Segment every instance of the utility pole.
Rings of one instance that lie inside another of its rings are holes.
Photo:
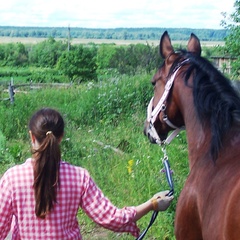
[[[68,26],[68,52],[70,49],[70,23]]]

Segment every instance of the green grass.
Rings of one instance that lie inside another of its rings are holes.
[[[66,82],[66,77],[63,76],[59,74],[58,70],[50,68],[44,68],[28,66],[22,67],[17,67],[1,66],[0,71],[0,84],[6,82],[7,82],[7,84],[13,79],[15,84],[20,84],[24,82],[45,82],[43,83],[56,82],[60,83],[62,82]]]
[[[46,106],[56,108],[63,114],[66,124],[65,136],[62,142],[62,156],[64,160],[87,169],[95,181],[109,199],[119,207],[139,204],[153,196],[156,192],[168,189],[167,181],[164,174],[159,171],[163,167],[161,159],[163,155],[160,146],[150,144],[148,140],[143,134],[143,124],[145,119],[146,107],[152,93],[150,82],[151,76],[124,77],[116,79],[109,79],[105,81],[96,83],[90,83],[65,89],[46,89],[32,90],[25,93],[16,93],[13,106],[8,101],[0,102],[0,174],[3,174],[5,170],[11,166],[24,162],[30,155],[27,123],[32,113],[42,107]],[[173,176],[175,187],[175,199],[170,207],[166,212],[160,213],[154,224],[148,232],[146,239],[156,239],[175,240],[173,227],[176,202],[188,173],[187,146],[184,132],[167,147],[170,164],[174,172]],[[121,235],[100,229],[80,210],[78,217],[84,239],[134,239],[125,233]],[[152,213],[150,213],[137,222],[142,232],[147,226]],[[120,149],[124,154],[116,153],[111,147]],[[104,146],[99,145],[96,141],[102,142]]]

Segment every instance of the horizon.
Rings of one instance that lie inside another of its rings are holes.
[[[169,28],[163,27],[110,27],[112,28],[108,27],[109,28],[105,27],[80,27],[62,26],[24,26],[4,25],[0,25],[0,29],[1,27],[6,28],[71,28],[69,29],[74,28],[87,29],[91,30],[98,29],[106,30],[111,29],[109,30],[120,29],[189,29],[206,30],[212,30],[221,31],[226,30],[228,29],[222,28],[202,28],[184,27],[167,27]]]

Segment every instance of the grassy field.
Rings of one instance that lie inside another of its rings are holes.
[[[147,40],[149,41],[143,40],[127,40],[107,39],[79,39],[75,38],[71,40],[72,45],[73,44],[82,44],[93,43],[97,44],[106,43],[110,44],[113,43],[117,45],[125,45],[141,43],[144,44],[148,43],[148,44],[156,46],[159,45],[159,40]],[[46,40],[46,38],[27,38],[9,37],[0,37],[0,43],[13,43],[20,42],[24,44],[36,44],[42,41]],[[221,41],[201,41],[201,45],[204,46],[210,46],[208,47],[217,46],[223,46],[225,42]],[[173,44],[181,45],[185,46],[187,43],[187,41],[172,41]],[[63,39],[55,39],[58,40],[65,40]]]
[[[140,204],[153,196],[156,192],[168,189],[167,181],[164,173],[160,171],[163,167],[162,160],[163,155],[160,146],[150,144],[148,140],[143,134],[143,125],[146,115],[146,106],[152,94],[152,87],[149,82],[151,75],[142,76],[126,77],[110,79],[106,81],[93,84],[86,84],[59,89],[37,89],[16,93],[14,105],[7,101],[0,102],[0,175],[4,173],[9,167],[24,162],[26,158],[30,156],[30,149],[27,125],[29,118],[35,110],[45,106],[56,108],[63,114],[66,124],[65,136],[62,142],[62,156],[64,160],[88,169],[93,178],[104,193],[116,206],[121,207]],[[147,234],[145,239],[154,240],[175,240],[173,227],[176,203],[184,182],[188,174],[187,144],[184,131],[167,148],[170,163],[174,172],[173,176],[175,187],[175,199],[169,209],[165,212],[160,213],[157,219]],[[134,238],[126,234],[117,234],[100,228],[80,210],[78,216],[83,238],[87,240],[104,239],[114,239],[129,240]],[[151,217],[151,212],[137,222],[142,232],[147,226]],[[120,149],[123,154],[113,150],[115,148]]]

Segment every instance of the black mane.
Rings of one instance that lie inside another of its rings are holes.
[[[240,97],[232,85],[230,80],[228,79],[222,74],[206,59],[185,51],[180,51],[179,57],[173,65],[170,71],[173,71],[178,66],[182,59],[190,59],[187,63],[188,67],[187,71],[184,73],[185,77],[185,84],[189,86],[188,81],[191,75],[193,76],[193,91],[194,103],[198,117],[201,123],[210,126],[211,130],[211,154],[214,160],[216,160],[221,147],[223,138],[230,128],[235,124],[240,124]]]

